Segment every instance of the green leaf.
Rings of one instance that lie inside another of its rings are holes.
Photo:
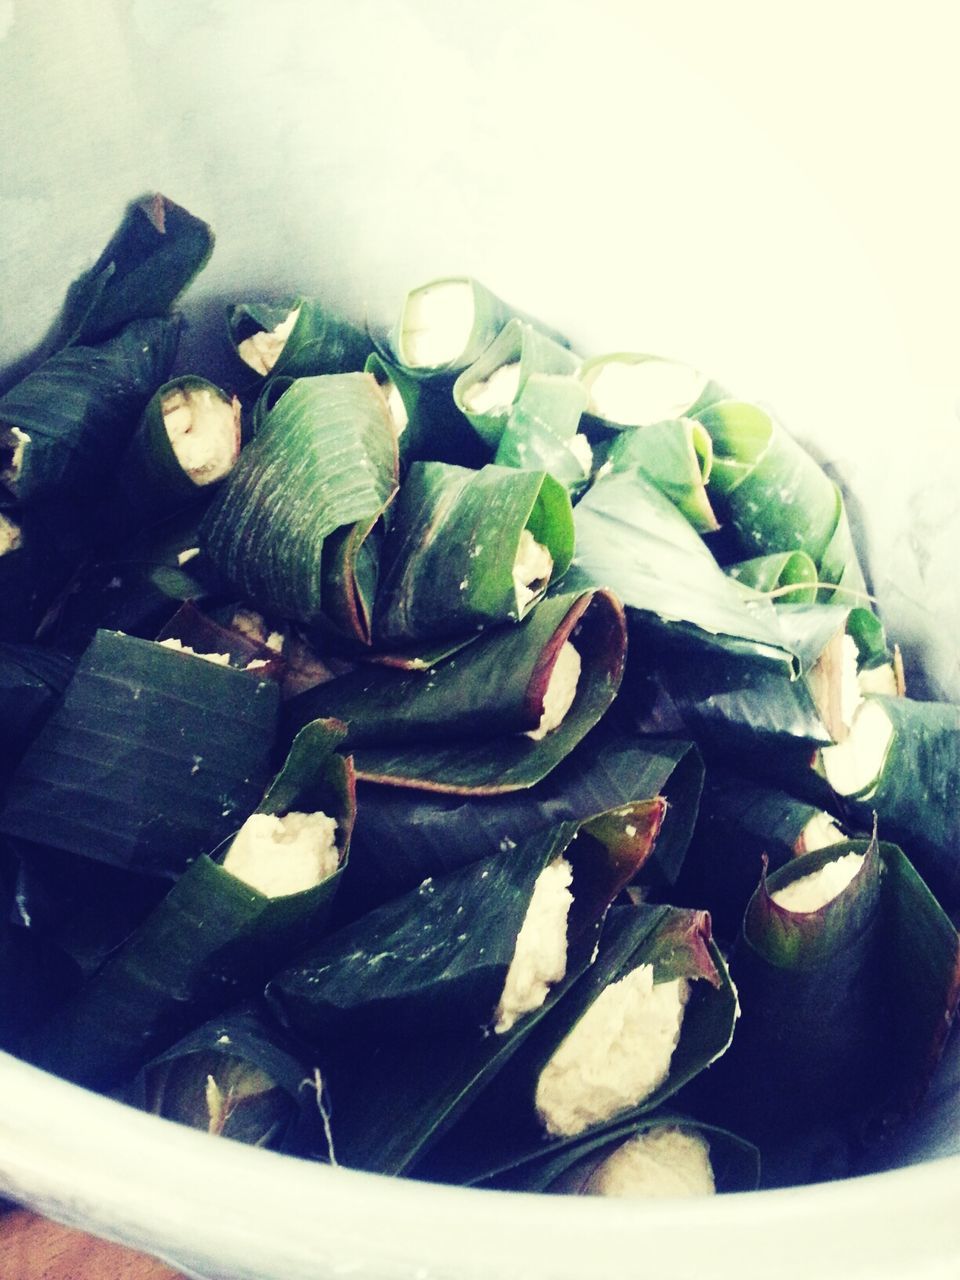
[[[689,418],[680,418],[651,424],[619,433],[608,452],[606,460],[613,472],[628,472],[637,468],[668,498],[672,501],[696,530],[701,534],[718,530],[719,524],[708,497],[707,487],[712,467],[712,444],[709,434],[701,423]]]

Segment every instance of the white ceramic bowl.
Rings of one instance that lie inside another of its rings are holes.
[[[580,349],[649,349],[697,364],[746,396],[765,399],[846,485],[888,629],[904,645],[915,692],[960,698],[960,509],[953,474],[960,372],[959,198],[952,161],[960,96],[954,64],[958,20],[951,5],[919,2],[906,12],[809,0],[801,10],[750,0],[626,4],[612,0],[354,1],[350,6],[295,0],[0,0],[0,377],[43,336],[69,280],[93,259],[131,196],[158,189],[213,223],[219,246],[189,301],[185,361],[200,361],[224,300],[287,291],[317,292],[356,315],[389,316],[405,288],[442,273],[469,273],[568,332]],[[510,1196],[417,1185],[315,1166],[217,1141],[123,1108],[0,1056],[0,1190],[59,1218],[155,1251],[200,1277],[269,1280],[355,1276],[360,1280],[555,1280],[587,1274],[685,1277],[953,1277],[960,1273],[960,1131],[955,1065],[896,1152],[907,1168],[835,1184],[691,1203],[621,1204]]]

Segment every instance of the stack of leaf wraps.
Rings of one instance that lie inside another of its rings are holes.
[[[768,412],[679,361],[639,352],[588,353],[467,276],[434,280],[410,290],[391,329],[377,332],[311,297],[237,300],[222,331],[230,385],[177,364],[178,300],[212,253],[213,234],[201,220],[159,194],[133,203],[95,264],[69,288],[58,324],[30,367],[0,384],[0,788],[0,1045],[47,1069],[183,1124],[343,1166],[486,1187],[604,1195],[706,1194],[842,1176],[874,1167],[891,1135],[921,1110],[960,998],[960,943],[949,914],[960,908],[960,709],[908,696],[899,651],[874,608],[839,487]]]

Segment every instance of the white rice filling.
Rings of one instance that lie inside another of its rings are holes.
[[[239,405],[235,402],[227,402],[209,388],[178,388],[164,397],[161,406],[165,428],[175,455],[182,468],[194,483],[201,486],[211,484],[227,475],[233,467],[239,454]]]
[[[840,796],[861,795],[867,797],[880,776],[893,735],[893,725],[879,701],[868,699],[861,703],[853,719],[848,736],[844,741],[822,749],[820,755],[823,770],[830,787]]]
[[[454,363],[461,357],[470,339],[475,319],[474,291],[467,280],[450,280],[425,286],[409,294],[403,314],[399,353],[404,364],[410,367],[431,368]]]
[[[539,596],[549,581],[553,568],[553,560],[548,548],[536,540],[529,528],[524,528],[521,534],[512,574],[515,587],[518,615],[522,616],[531,602]]]
[[[178,638],[169,638],[158,642],[163,646],[199,658],[217,665],[226,666],[230,665],[230,655],[226,653],[200,653],[190,646],[183,644]]]
[[[4,428],[0,428],[0,448],[10,451],[10,456],[0,475],[0,479],[7,483],[14,484],[18,479],[22,468],[25,449],[32,439],[28,434],[16,426]]]
[[[245,821],[222,863],[224,869],[268,897],[280,897],[312,888],[331,876],[339,867],[339,852],[335,843],[336,820],[322,812],[306,813],[294,811],[280,817],[268,814],[253,814]]]
[[[20,526],[0,511],[0,557],[21,547],[23,539]]]
[[[843,724],[849,730],[859,707],[863,701],[863,697],[858,678],[859,653],[854,639],[846,634],[842,638],[840,689],[840,713]]]
[[[691,983],[683,978],[655,984],[652,966],[643,964],[603,990],[565,1038],[541,1072],[534,1101],[545,1130],[551,1135],[573,1136],[643,1101],[665,1082],[678,1041]]]
[[[582,468],[584,476],[589,476],[593,465],[593,455],[590,443],[586,436],[581,433],[575,433],[568,442],[569,451]]]
[[[684,416],[703,392],[707,379],[696,370],[677,362],[652,358],[639,361],[608,361],[587,374],[590,393],[589,412],[608,421],[624,425],[643,426]]]
[[[622,1144],[597,1166],[581,1190],[581,1194],[625,1197],[679,1197],[716,1194],[716,1189],[708,1142],[701,1134],[674,1126],[661,1126],[636,1135]]]
[[[392,379],[388,379],[379,384],[385,398],[390,418],[395,434],[399,439],[409,422],[409,417],[405,403],[398,387]]]
[[[514,953],[495,1014],[494,1031],[500,1034],[510,1029],[522,1015],[540,1007],[546,999],[550,986],[562,979],[566,971],[567,949],[567,921],[573,898],[570,888],[572,881],[572,866],[560,856],[546,866],[537,878],[523,923],[518,934]]]
[[[498,366],[488,377],[473,384],[464,394],[464,403],[466,408],[477,414],[504,412],[512,405],[519,391],[521,368],[520,361],[514,361]]]
[[[288,313],[284,320],[271,330],[261,330],[239,343],[237,348],[240,358],[259,374],[266,376],[273,370],[299,317],[300,308],[296,308]]]
[[[543,712],[537,728],[527,731],[526,736],[534,740],[540,740],[562,723],[574,702],[581,673],[581,657],[575,646],[567,640],[562,646],[550,674],[544,696]]]
[[[851,852],[825,864],[821,869],[801,877],[771,894],[772,901],[784,909],[796,913],[808,913],[818,910],[832,901],[844,891],[863,866],[865,855]]]
[[[818,811],[806,823],[799,838],[795,852],[799,854],[815,851],[843,841],[847,838],[831,816],[824,811]]]
[[[879,666],[863,670],[858,675],[858,684],[861,695],[877,694],[894,697],[901,695],[901,690],[899,686],[895,667],[893,663],[884,663]]]

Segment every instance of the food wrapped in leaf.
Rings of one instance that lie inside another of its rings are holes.
[[[186,601],[157,634],[157,641],[169,647],[196,654],[216,655],[217,661],[236,669],[257,674],[262,679],[282,680],[285,669],[285,663],[278,649],[270,644],[253,638],[249,633],[233,624],[225,625],[204,614],[191,601]]]
[[[425,876],[435,876],[515,846],[530,833],[567,820],[581,821],[624,806],[665,798],[667,812],[652,855],[644,866],[644,882],[671,883],[679,872],[695,820],[703,777],[703,763],[693,743],[684,740],[640,739],[608,727],[604,719],[549,776],[528,789],[493,796],[467,797],[361,783],[352,857],[338,905],[352,915],[415,887]]]
[[[490,450],[496,450],[504,432],[511,410],[532,375],[572,375],[578,367],[578,357],[566,346],[555,341],[533,325],[513,318],[469,367],[458,376],[453,386],[454,402]],[[577,399],[585,403],[586,397],[582,390]]]
[[[327,1157],[314,1069],[274,1023],[265,1018],[259,1007],[250,1004],[203,1024],[143,1068],[129,1093],[128,1100],[150,1112],[210,1133],[252,1145],[289,1150],[319,1158]]]
[[[292,378],[361,371],[374,345],[364,329],[332,311],[318,299],[301,296],[275,302],[238,303],[227,308],[227,320],[230,336],[237,354],[246,366],[261,377]]]
[[[439,463],[413,463],[399,494],[383,549],[375,632],[382,644],[404,645],[426,640],[462,635],[504,621],[521,619],[568,568],[575,544],[570,498],[560,483],[544,472],[528,472],[489,465],[478,471]]]
[[[696,369],[680,362],[640,353],[618,352],[589,358],[581,365],[580,376],[590,395],[587,412],[597,425],[619,431],[645,427],[685,417],[689,418],[726,395],[722,388]]]
[[[472,1182],[539,1152],[550,1139],[578,1137],[650,1112],[726,1051],[732,1037],[738,1002],[721,956],[712,940],[707,914],[661,906],[615,907],[607,918],[594,962],[536,1027],[504,1069],[417,1169],[422,1177]]]
[[[201,529],[201,543],[218,569],[249,601],[270,612],[308,624],[323,622],[324,546],[337,531],[360,522],[369,529],[396,492],[398,466],[396,441],[383,396],[371,375],[357,372],[297,379],[280,397],[207,513]]]
[[[838,599],[841,603],[863,603],[867,598],[863,574],[857,558],[841,492],[816,461],[763,408],[744,402],[725,399],[695,413],[711,435],[715,454],[711,485],[721,517],[734,528],[745,556],[800,550],[807,552],[816,565],[824,600]]]
[[[176,876],[198,855],[224,838],[255,808],[269,775],[279,702],[277,684],[149,641],[101,630],[81,657],[62,700],[35,737],[11,779],[0,817],[0,830],[21,838],[151,875]]]
[[[762,880],[744,917],[742,940],[730,963],[744,1009],[732,1051],[711,1082],[716,1090],[714,1113],[731,1119],[766,1152],[812,1124],[835,1123],[854,1133],[876,1123],[879,1117],[908,1107],[923,1089],[938,1058],[960,995],[960,940],[944,913],[897,847],[874,839],[844,842],[798,858]],[[774,1181],[805,1172],[779,1169]]]
[[[94,265],[70,286],[58,327],[58,345],[92,344],[111,336],[131,320],[164,315],[206,263],[213,249],[213,232],[206,223],[158,192],[129,204],[120,225]]]
[[[39,1029],[29,1046],[30,1057],[42,1065],[77,1082],[108,1089],[128,1079],[149,1059],[207,1018],[255,990],[323,925],[347,857],[354,810],[353,779],[349,763],[333,750],[343,728],[332,722],[317,722],[299,735],[284,765],[256,811],[224,846],[195,860],[151,914],[54,1019]]]
[[[51,356],[0,398],[0,483],[22,504],[79,492],[88,498],[108,490],[115,466],[152,394],[168,379],[177,344],[179,323],[175,318],[133,320],[115,335],[94,346],[72,345]]]
[[[422,378],[394,362],[381,350],[368,356],[364,369],[374,376],[385,397],[397,437],[401,468],[405,469],[413,461],[426,459],[464,466],[479,467],[489,460],[489,451],[455,403],[449,383]]]
[[[755,1190],[759,1181],[759,1152],[751,1143],[725,1130],[683,1116],[660,1112],[597,1132],[584,1139],[563,1140],[548,1145],[545,1150],[484,1180],[482,1185],[507,1190],[541,1191],[553,1194],[594,1195],[636,1198],[683,1197]]]
[[[420,377],[442,379],[452,382],[458,374],[480,357],[511,319],[526,320],[563,345],[564,339],[542,326],[536,321],[506,304],[476,279],[465,277],[448,277],[434,280],[410,290],[405,299],[400,316],[390,338],[391,355],[401,366]]]
[[[702,534],[717,531],[719,523],[711,505],[707,487],[712,467],[713,454],[711,437],[702,424],[691,418],[677,418],[653,423],[619,434],[605,451],[604,465],[611,472],[628,472],[636,468],[674,503],[695,529]]]
[[[120,464],[118,476],[121,491],[136,523],[149,524],[214,492],[212,487],[225,478],[235,465],[240,453],[241,417],[240,402],[204,378],[189,375],[164,384],[155,393],[146,408]]]
[[[545,470],[575,496],[585,487],[593,466],[593,454],[587,437],[578,430],[587,396],[582,384],[571,375],[533,373],[527,378],[509,412],[494,457],[495,464],[530,470]]]
[[[832,788],[849,820],[861,827],[869,826],[875,813],[881,833],[897,840],[910,854],[924,876],[949,905],[960,900],[960,808],[957,797],[957,779],[960,774],[960,708],[953,704],[871,694],[859,705],[850,735],[844,742],[822,749],[817,767]]]
[[[786,551],[756,557],[726,565],[726,572],[746,586],[782,601],[797,604],[815,604],[819,591],[817,566],[806,551]]]

